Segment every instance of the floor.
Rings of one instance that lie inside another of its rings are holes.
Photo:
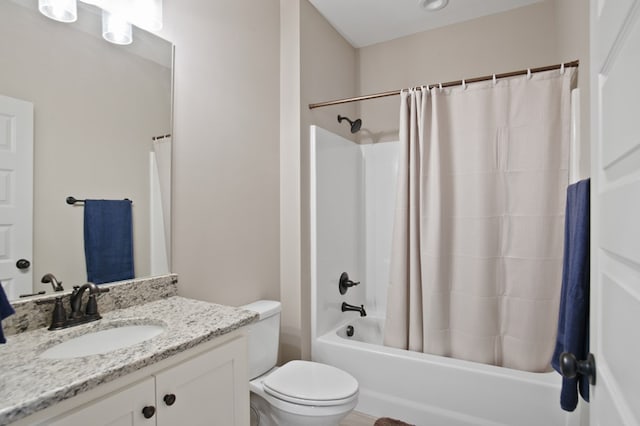
[[[340,426],[373,426],[376,419],[365,414],[354,411],[347,416],[340,424]]]

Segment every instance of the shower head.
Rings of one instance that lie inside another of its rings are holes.
[[[357,119],[354,121],[350,120],[349,118],[338,115],[337,119],[340,124],[344,119],[350,123],[351,129],[351,133],[356,133],[360,130],[362,123],[361,119]]]

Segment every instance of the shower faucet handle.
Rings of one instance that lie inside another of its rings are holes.
[[[361,282],[355,282],[349,279],[348,273],[347,272],[343,272],[340,276],[339,281],[339,291],[341,295],[344,295],[347,291],[348,288],[358,285]]]

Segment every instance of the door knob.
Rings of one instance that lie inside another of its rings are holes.
[[[564,352],[560,355],[559,360],[561,375],[567,378],[574,378],[579,374],[583,375],[587,377],[591,385],[595,385],[596,379],[596,366],[593,354],[589,354],[586,360],[578,361],[574,354],[568,352]]]
[[[17,268],[22,270],[27,269],[30,267],[31,263],[26,259],[20,259],[16,262],[16,266]]]

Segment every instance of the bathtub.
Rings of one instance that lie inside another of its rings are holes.
[[[313,359],[343,369],[351,374],[358,380],[360,387],[359,403],[356,410],[376,417],[389,416],[421,426],[468,426],[475,425],[542,426],[576,426],[580,424],[580,414],[561,411],[559,404],[561,378],[556,372],[532,373],[438,356],[401,350],[382,346],[384,319],[373,317],[353,318],[329,332],[316,338],[312,343]],[[352,337],[347,336],[347,328],[350,324],[354,328]]]

